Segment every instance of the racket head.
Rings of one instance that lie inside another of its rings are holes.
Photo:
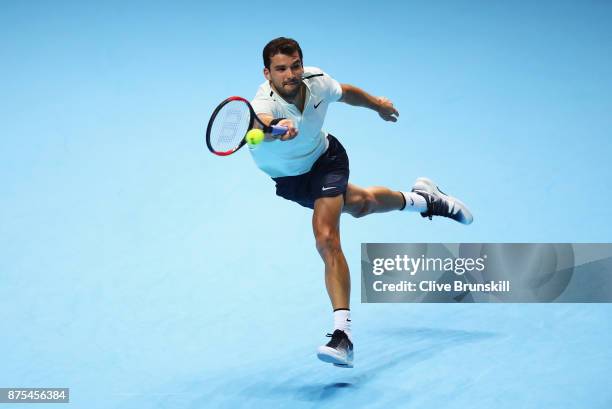
[[[238,96],[232,96],[221,102],[213,112],[209,121],[206,132],[206,141],[208,149],[214,154],[221,156],[227,156],[239,150],[246,142],[245,135],[253,126],[256,116],[248,100]]]

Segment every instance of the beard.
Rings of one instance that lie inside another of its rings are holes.
[[[298,80],[293,89],[287,89],[284,85],[279,86],[273,83],[275,91],[284,99],[289,102],[292,102],[300,93],[303,84]]]

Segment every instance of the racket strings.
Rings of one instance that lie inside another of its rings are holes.
[[[244,102],[238,101],[230,101],[222,107],[215,117],[213,123],[210,135],[210,139],[213,149],[218,152],[224,152],[233,150],[239,146],[246,133],[249,129],[251,119],[248,106]]]

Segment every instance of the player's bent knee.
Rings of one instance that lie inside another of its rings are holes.
[[[329,229],[322,229],[315,232],[315,237],[317,250],[321,253],[326,253],[336,251],[340,249],[340,241],[338,233],[336,231]]]
[[[372,213],[376,207],[376,200],[375,196],[371,193],[366,191],[360,199],[355,205],[353,209],[349,212],[353,217],[358,218],[363,217],[367,215]]]

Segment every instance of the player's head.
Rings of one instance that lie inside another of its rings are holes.
[[[275,90],[285,99],[293,99],[298,93],[302,84],[301,79],[303,72],[303,56],[302,51],[298,43],[292,39],[283,37],[279,37],[269,42],[263,49],[264,75],[272,84]]]
[[[271,61],[272,57],[278,54],[282,54],[290,56],[297,52],[302,63],[303,57],[301,48],[297,41],[293,39],[284,37],[279,37],[272,40],[264,47],[263,52],[263,57],[264,67],[270,69]]]

